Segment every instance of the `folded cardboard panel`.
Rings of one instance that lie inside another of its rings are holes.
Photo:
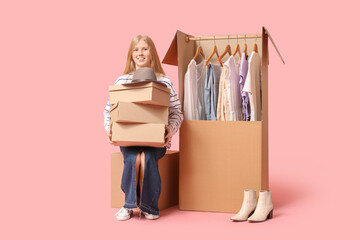
[[[165,106],[170,106],[170,89],[165,86],[161,83],[152,82],[148,83],[138,83],[131,85],[114,85],[109,87],[109,103],[112,105],[119,101],[126,102],[135,102],[139,103],[156,105]]]
[[[158,204],[160,210],[168,208],[178,204],[178,182],[179,176],[178,172],[179,162],[179,151],[170,151],[168,150],[163,158],[158,161],[158,165],[161,178],[161,192]],[[123,157],[120,151],[116,153],[111,154],[111,208],[119,208],[123,207],[125,199],[124,193],[121,189],[121,179],[124,165],[123,161]]]
[[[121,123],[157,123],[168,124],[168,107],[164,106],[151,105],[147,104],[142,104],[126,102],[117,102],[111,107],[110,112],[111,121]]]
[[[180,130],[180,157],[179,180],[179,209],[184,210],[213,211],[224,212],[236,212],[240,209],[243,197],[243,191],[247,189],[262,190],[268,187],[268,178],[262,157],[262,147],[261,143],[262,133],[262,126],[261,122],[247,122],[203,121],[185,120]]]
[[[165,124],[149,123],[119,123],[113,122],[112,127],[112,141],[116,142],[116,146],[146,146],[161,147],[164,142]]]

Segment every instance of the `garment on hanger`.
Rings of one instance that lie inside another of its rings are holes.
[[[217,107],[219,92],[219,87],[221,71],[221,66],[218,64],[213,64],[212,67],[213,72],[215,81],[214,82],[214,100],[215,116],[217,112]]]
[[[206,74],[204,90],[204,103],[206,120],[216,120],[218,98],[219,84],[221,70],[220,65],[215,65],[209,64],[206,68]]]
[[[206,120],[205,112],[204,95],[204,90],[206,74],[206,67],[204,64],[204,58],[200,63],[196,65],[196,79],[197,99],[197,116],[195,120]]]
[[[196,64],[194,60],[193,61],[192,59],[188,65],[187,72],[185,73],[184,80],[184,103],[183,107],[184,117],[185,120],[194,120],[196,115],[195,105],[196,89],[196,81],[195,83],[196,75],[196,70],[194,66]]]
[[[240,76],[240,80],[239,85],[240,83],[240,90],[242,98],[242,120],[245,121],[250,121],[250,114],[251,114],[250,110],[250,106],[248,93],[243,91],[244,85],[248,70],[248,60],[245,52],[243,52],[240,61],[240,66],[239,70]]]
[[[224,65],[221,69],[221,73],[219,83],[219,93],[218,97],[217,114],[217,120],[225,121],[225,120],[229,118],[228,100],[227,91],[227,83],[226,79],[228,72],[228,67],[224,67]]]
[[[239,73],[239,68],[238,64],[233,56],[231,55],[224,64],[225,65],[223,66],[228,68],[228,73],[226,77],[227,85],[227,92],[229,107],[229,117],[225,120],[232,121],[237,121],[241,120],[241,97],[239,81],[240,78]]]
[[[259,53],[253,51],[249,59],[248,72],[246,77],[244,86],[243,91],[249,93],[249,97],[250,107],[251,112],[250,121],[260,121],[262,117],[261,116],[261,59]]]
[[[187,71],[184,78],[184,106],[183,108],[184,112],[184,116],[186,120],[205,120],[204,97],[204,91],[205,77],[206,69],[204,65],[204,59],[198,64],[192,59],[189,64]]]

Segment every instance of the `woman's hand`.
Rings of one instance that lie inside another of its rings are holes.
[[[110,122],[109,131],[107,132],[108,140],[109,143],[114,144],[114,143],[115,142],[111,141],[112,131],[112,122]]]
[[[165,143],[161,146],[164,147],[169,143],[169,142],[171,138],[171,133],[169,128],[168,125],[165,125]]]

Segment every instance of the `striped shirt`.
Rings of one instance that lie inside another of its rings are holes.
[[[158,78],[158,81],[163,83],[167,85],[167,87],[171,90],[170,95],[170,104],[169,109],[168,126],[170,130],[171,136],[171,137],[177,132],[180,127],[183,120],[183,115],[181,111],[181,104],[172,84],[171,80],[166,76],[162,76]],[[108,99],[104,112],[104,126],[106,131],[109,131],[110,119],[110,110],[111,106],[109,103],[109,99]],[[133,73],[129,73],[131,74],[126,74],[119,77],[116,81],[114,85],[117,85],[125,83],[129,83],[131,82],[133,77]],[[168,150],[171,146],[171,140],[170,140],[166,147],[167,147]]]

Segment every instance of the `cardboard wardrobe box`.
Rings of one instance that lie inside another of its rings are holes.
[[[261,59],[262,121],[217,121],[195,120],[184,120],[180,129],[179,186],[179,209],[184,210],[190,210],[224,212],[236,213],[240,210],[243,199],[243,192],[247,189],[260,190],[265,190],[269,189],[268,160],[268,64],[269,60],[268,45],[269,32],[263,27],[261,34],[257,34],[258,38],[251,38],[246,33],[247,53],[249,57],[256,41]],[[243,52],[245,40],[237,35],[233,39],[226,36],[221,36],[215,41],[214,36],[206,37],[202,36],[200,40],[189,39],[190,35],[177,31],[173,40],[164,58],[162,63],[178,66],[179,95],[182,106],[184,102],[184,77],[190,60],[194,57],[198,44],[201,44],[206,57],[210,55],[215,42],[220,55],[224,51],[226,44],[230,45],[233,50],[238,42]],[[211,63],[216,64],[216,55],[212,59]],[[228,60],[224,57],[223,61]]]
[[[112,127],[112,141],[116,142],[115,146],[145,146],[158,147],[162,147],[165,141],[164,136],[165,138],[165,124],[151,123],[119,123],[113,122]]]
[[[161,179],[161,192],[158,204],[160,210],[162,210],[174,206],[178,204],[178,186],[179,176],[178,172],[179,160],[179,151],[174,151],[168,150],[163,158],[158,161],[158,165]],[[123,207],[125,200],[125,196],[121,188],[121,179],[124,165],[123,161],[123,157],[121,152],[111,153],[111,208],[119,208]]]
[[[127,102],[117,102],[111,107],[110,112],[110,117],[113,122],[124,123],[157,123],[168,124],[168,117],[169,111],[168,107],[164,106],[151,105],[147,104],[142,104]]]
[[[113,105],[114,104],[119,101],[126,102],[135,102],[139,103],[156,105],[165,106],[170,106],[170,89],[166,87],[166,85],[160,82],[142,82],[128,85],[124,85],[122,84],[109,86],[109,104]]]

